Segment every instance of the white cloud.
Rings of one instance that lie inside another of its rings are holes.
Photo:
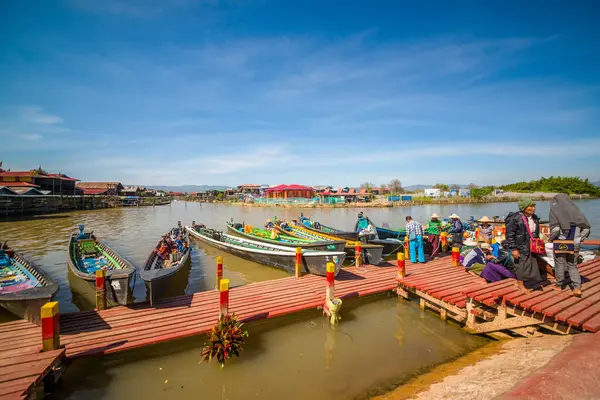
[[[58,124],[63,122],[63,119],[61,117],[45,112],[42,107],[32,106],[25,106],[20,109],[22,118],[27,122],[38,124]]]
[[[39,134],[34,133],[30,133],[28,134],[20,134],[19,137],[26,140],[39,140],[43,138],[43,136]]]

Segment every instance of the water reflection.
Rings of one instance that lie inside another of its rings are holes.
[[[252,398],[271,399],[309,399],[313,400],[363,398],[404,381],[419,371],[479,347],[487,341],[479,337],[465,334],[462,330],[447,324],[431,313],[427,313],[421,319],[418,307],[398,300],[393,295],[378,295],[363,299],[351,299],[344,302],[341,324],[333,329],[319,311],[313,310],[285,317],[255,322],[245,325],[250,334],[241,357],[226,365],[222,371],[216,363],[199,363],[204,337],[197,337],[114,355],[77,361],[68,369],[60,391],[53,395],[54,399],[148,398],[207,399],[223,398],[232,400]],[[405,338],[401,344],[397,338],[400,333]]]

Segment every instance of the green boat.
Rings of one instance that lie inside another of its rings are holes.
[[[255,240],[276,245],[294,248],[299,247],[303,249],[310,250],[344,251],[347,242],[341,240],[324,240],[299,238],[275,232],[275,234],[270,230],[257,228],[253,228],[243,223],[237,223],[233,221],[227,222],[228,232],[251,240]]]

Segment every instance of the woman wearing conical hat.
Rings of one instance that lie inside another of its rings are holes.
[[[432,244],[432,249],[431,260],[438,255],[440,248],[440,233],[442,229],[442,224],[439,218],[439,214],[438,216],[435,212],[430,218],[426,231],[427,237],[428,242]]]

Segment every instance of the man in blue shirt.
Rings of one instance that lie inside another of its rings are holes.
[[[411,216],[406,216],[406,234],[409,239],[410,253],[410,259],[413,264],[419,262],[423,263],[425,262],[423,246],[423,229],[420,224],[413,220]]]

